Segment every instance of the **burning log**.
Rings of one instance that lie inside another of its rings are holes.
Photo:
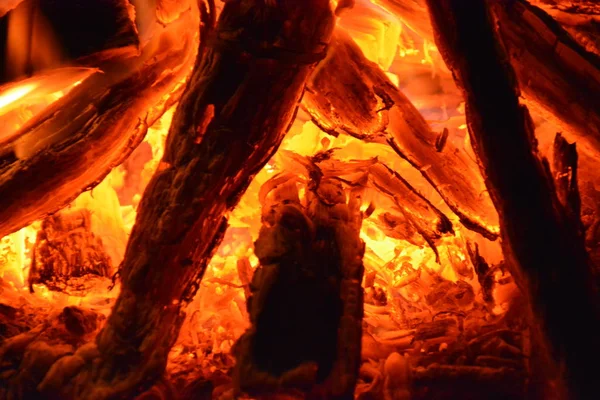
[[[528,297],[540,328],[548,342],[553,356],[562,365],[568,389],[572,398],[590,398],[597,392],[596,375],[588,368],[599,360],[600,352],[597,347],[589,346],[600,334],[600,305],[596,282],[592,276],[591,265],[580,234],[570,221],[569,213],[559,201],[547,163],[539,160],[532,122],[527,109],[519,103],[519,94],[514,73],[503,50],[496,39],[490,12],[485,1],[473,1],[466,3],[458,0],[430,1],[428,3],[436,35],[436,42],[466,99],[469,129],[474,148],[480,159],[489,192],[499,213],[505,258],[510,261],[515,278]],[[586,326],[586,329],[573,329],[577,326]],[[499,2],[490,2],[492,9]]]
[[[234,350],[237,360],[233,378],[238,390],[252,394],[279,393],[292,390],[320,393],[328,398],[352,398],[360,364],[363,306],[362,280],[364,244],[359,236],[362,220],[359,195],[355,190],[350,193],[350,201],[346,204],[346,192],[340,181],[325,179],[309,182],[305,206],[301,203],[295,182],[286,182],[275,187],[263,204],[263,226],[254,247],[261,264],[253,278],[248,306],[252,326],[238,341]]]
[[[432,131],[418,111],[403,94],[391,82],[384,72],[375,64],[366,59],[359,48],[346,33],[338,30],[333,41],[327,58],[312,77],[304,101],[305,108],[311,115],[316,124],[325,131],[334,134],[345,133],[370,142],[388,143],[402,157],[418,169],[437,191],[465,226],[493,240],[498,235],[496,214],[485,190],[485,185],[474,163],[465,154],[448,142],[442,152],[437,152],[438,135]]]
[[[555,19],[565,29],[588,51],[600,56],[600,5],[596,2],[592,0],[564,1],[566,0],[533,0],[529,2],[542,9]]]
[[[509,54],[511,62],[526,98],[538,106],[545,116],[558,119],[571,128],[565,133],[570,140],[577,140],[595,152],[600,151],[600,110],[596,100],[600,95],[600,60],[597,55],[589,52],[572,38],[561,26],[542,10],[522,0],[498,1],[492,4],[492,10],[497,20],[498,31]],[[424,38],[431,41],[434,35],[426,14],[425,0],[381,0],[381,4],[413,28]]]
[[[115,396],[126,396],[150,384],[163,373],[169,351],[177,336],[183,320],[182,305],[190,301],[198,288],[205,268],[227,227],[227,213],[234,207],[256,173],[263,167],[279,146],[293,119],[307,79],[317,62],[322,58],[334,26],[333,12],[327,0],[266,2],[251,0],[225,2],[215,32],[210,32],[214,22],[214,3],[211,12],[203,8],[204,19],[201,37],[201,45],[196,64],[173,119],[162,163],[145,191],[121,268],[122,288],[110,317],[97,338],[97,351],[91,352],[85,367],[66,377],[58,366],[49,372],[39,389],[52,388],[55,381],[70,380],[70,384],[62,386],[63,397],[92,399],[104,399]]]
[[[33,292],[33,283],[43,283],[50,288],[63,290],[67,280],[72,277],[79,277],[89,274],[107,277],[111,275],[112,269],[111,260],[104,250],[101,239],[95,236],[91,231],[91,212],[86,209],[69,212],[60,212],[44,220],[38,233],[33,252],[31,266],[28,279],[31,291]]]
[[[2,146],[2,162],[0,166],[0,202],[2,210],[0,214],[0,236],[4,236],[58,210],[76,198],[81,192],[93,188],[116,166],[123,162],[144,137],[147,126],[158,116],[151,113],[141,120],[148,109],[161,104],[163,94],[170,92],[185,75],[192,58],[190,49],[194,34],[189,31],[189,25],[194,20],[189,13],[161,30],[145,47],[141,56],[134,59],[105,64],[103,73],[92,75],[21,128],[16,140]]]
[[[497,2],[493,4],[492,9],[498,21],[497,26],[527,100],[532,100],[546,111],[548,115],[558,118],[576,132],[565,131],[565,134],[572,133],[568,138],[578,141],[580,148],[590,147],[596,152],[600,150],[600,108],[597,100],[600,95],[600,57],[588,52],[551,18],[541,10],[523,1]]]

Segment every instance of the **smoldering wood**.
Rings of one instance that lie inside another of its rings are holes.
[[[476,165],[466,154],[451,143],[446,143],[442,152],[438,152],[438,135],[432,131],[418,111],[406,97],[389,79],[379,66],[365,58],[360,49],[346,33],[338,30],[330,47],[329,55],[311,78],[303,105],[318,126],[325,131],[334,134],[345,133],[369,142],[387,143],[403,158],[422,173],[467,228],[474,230],[491,239],[497,237],[497,218],[481,177],[478,173]]]
[[[569,220],[568,213],[559,201],[547,162],[540,160],[537,150],[532,121],[526,108],[520,104],[517,80],[507,55],[497,39],[490,9],[498,6],[498,2],[474,1],[467,4],[458,0],[429,1],[428,4],[436,34],[436,43],[465,97],[471,141],[480,160],[488,189],[500,216],[504,253],[516,280],[528,298],[537,322],[533,327],[539,327],[543,335],[536,340],[548,343],[553,358],[561,363],[571,398],[587,398],[596,392],[595,376],[587,367],[600,357],[599,350],[585,344],[600,334],[600,305],[597,284],[592,275],[591,264],[581,237]],[[572,328],[584,325],[588,328],[582,330]]]
[[[326,0],[265,2],[252,0],[225,3],[214,33],[214,6],[209,12],[204,6],[200,51],[193,71],[173,119],[163,159],[143,196],[121,268],[121,291],[108,321],[96,340],[97,350],[61,390],[64,395],[79,399],[103,399],[115,396],[128,396],[151,385],[165,370],[168,352],[175,341],[184,318],[181,307],[193,298],[209,260],[216,249],[227,227],[227,213],[233,209],[251,181],[276,151],[291,124],[307,79],[317,62],[322,58],[334,26],[333,12]],[[65,378],[57,367],[46,376],[41,387],[52,387],[51,382]]]
[[[134,19],[134,10],[127,0],[78,1],[74,0],[27,0],[22,2],[2,18],[8,20],[19,14],[19,18],[26,17],[26,21],[20,20],[19,23],[27,25],[21,35],[9,39],[20,41],[21,50],[16,58],[14,53],[5,73],[0,78],[1,83],[31,75],[43,69],[48,69],[49,65],[35,65],[33,53],[43,51],[53,51],[58,65],[50,65],[54,68],[62,64],[86,66],[99,61],[119,57],[131,57],[136,55],[140,43]],[[55,49],[31,48],[43,37],[49,35],[60,45]],[[8,39],[3,31],[0,35],[0,40],[4,41]],[[43,26],[43,30],[34,29],[33,25]],[[0,6],[0,17],[2,14],[3,6]]]
[[[91,214],[90,210],[80,210],[59,212],[44,220],[40,229],[37,234],[36,242],[32,251],[32,260],[28,278],[29,288],[33,293],[33,284],[42,283],[51,289],[58,290],[64,289],[67,279],[73,277],[80,277],[89,274],[107,277],[112,273],[112,267],[110,258],[104,249],[101,238],[97,237],[91,230]]]
[[[254,250],[261,263],[253,277],[248,307],[252,327],[239,339],[234,348],[237,361],[234,373],[234,383],[241,391],[259,394],[284,392],[294,389],[304,392],[309,396],[319,393],[328,398],[352,398],[360,366],[363,306],[362,283],[364,244],[360,238],[362,216],[360,210],[360,190],[346,190],[339,181],[324,178],[308,182],[306,200],[301,203],[295,181],[283,182],[274,187],[263,205],[263,224]],[[346,194],[351,197],[346,203]]]
[[[124,161],[144,138],[148,124],[159,117],[161,112],[147,111],[156,106],[162,111],[162,96],[171,91],[187,72],[193,58],[192,46],[194,34],[188,27],[194,20],[189,13],[163,29],[155,35],[139,58],[105,64],[103,72],[92,75],[21,128],[16,140],[3,146],[0,168],[0,220],[0,237],[15,231],[60,209],[73,200],[82,192],[93,188],[115,167]]]

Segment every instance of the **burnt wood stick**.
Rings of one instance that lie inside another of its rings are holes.
[[[191,300],[199,286],[205,269],[227,226],[227,213],[233,209],[253,178],[277,150],[294,117],[308,77],[319,60],[323,58],[334,24],[333,12],[327,0],[265,2],[261,0],[238,0],[225,3],[215,31],[206,37],[214,11],[206,12],[200,49],[196,64],[173,119],[163,160],[144,194],[121,268],[122,288],[106,325],[97,338],[97,356],[73,378],[71,397],[83,399],[103,399],[119,395],[125,397],[151,383],[164,372],[168,354],[178,335],[183,319],[182,305]]]
[[[21,132],[16,135],[19,139],[3,149],[3,161],[0,167],[0,238],[62,208],[84,191],[93,188],[116,166],[123,162],[144,138],[148,122],[157,117],[151,114],[146,122],[147,111],[153,107],[161,104],[163,95],[170,92],[180,80],[184,78],[193,61],[193,33],[188,30],[194,19],[188,14],[165,28],[151,40],[146,49],[138,59],[107,64],[103,73],[98,73],[88,78],[21,128]]]
[[[432,131],[422,116],[407,98],[389,79],[380,67],[366,59],[361,50],[345,32],[337,30],[331,45],[328,56],[312,76],[304,102],[304,107],[321,128],[333,134],[346,133],[366,141],[387,143],[403,158],[422,173],[467,228],[478,232],[490,239],[495,239],[498,233],[497,216],[476,165],[465,153],[448,142],[441,153],[436,150],[438,135]]]
[[[493,1],[492,7],[499,33],[507,49],[525,98],[547,117],[565,125],[567,129],[564,133],[568,140],[578,142],[579,150],[597,154],[600,150],[600,104],[597,100],[600,96],[600,57],[588,51],[554,20],[541,9],[534,6],[523,0]],[[381,4],[411,26],[426,40],[434,40],[431,25],[427,23],[425,0],[381,0]]]
[[[488,189],[500,216],[503,249],[516,280],[528,298],[540,329],[549,346],[553,358],[561,365],[571,398],[592,398],[597,391],[596,374],[590,367],[600,358],[600,347],[588,345],[600,336],[600,305],[597,285],[592,276],[591,264],[580,235],[570,222],[568,213],[559,201],[547,163],[541,161],[538,155],[532,122],[527,108],[520,104],[517,80],[505,52],[496,37],[490,7],[498,2],[449,0],[428,0],[432,23],[435,28],[437,46],[463,92],[466,101],[469,130],[474,148],[479,158]],[[572,329],[576,326],[585,326],[585,329]]]

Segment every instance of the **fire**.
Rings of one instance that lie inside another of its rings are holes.
[[[221,370],[224,374],[232,365],[231,346],[249,325],[246,303],[249,280],[259,263],[252,249],[261,225],[260,190],[270,178],[285,171],[284,151],[310,157],[320,152],[336,149],[335,156],[342,161],[377,159],[399,173],[436,207],[451,217],[455,230],[454,234],[440,238],[435,249],[426,243],[418,244],[388,236],[381,222],[383,195],[373,192],[365,199],[361,209],[366,214],[370,206],[375,205],[363,222],[360,238],[366,243],[364,286],[367,292],[365,354],[390,344],[401,345],[406,339],[403,335],[412,321],[432,314],[425,299],[429,289],[443,281],[454,291],[465,282],[471,289],[454,304],[460,310],[472,307],[471,295],[480,289],[465,244],[475,236],[460,226],[460,222],[421,174],[389,148],[376,143],[366,144],[349,136],[333,137],[323,132],[301,111],[279,151],[256,177],[229,217],[230,226],[206,272],[197,295],[186,310],[187,318],[177,343],[171,353],[169,369],[172,374],[188,374],[199,367],[206,376]],[[52,291],[42,284],[35,284],[30,295],[27,279],[32,259],[32,253],[42,221],[38,221],[2,239],[0,243],[0,274],[2,285],[11,287],[2,293],[5,302],[21,297],[34,309],[57,309],[69,305],[92,306],[107,317],[119,287],[109,290],[112,284],[111,277],[118,272],[135,219],[138,205],[144,190],[160,163],[175,105],[150,127],[143,143],[124,164],[116,168],[95,188],[82,194],[69,206],[69,210],[88,210],[91,216],[91,231],[101,242],[113,265],[110,276],[96,278],[88,293],[76,295]],[[343,16],[338,24],[352,35],[368,59],[379,64],[395,85],[402,88],[434,127],[450,127],[453,141],[466,140],[463,104],[456,96],[456,88],[447,87],[451,78],[442,65],[436,47],[426,40],[420,40],[405,24],[375,2],[363,0]],[[5,133],[0,142],[9,142],[29,119],[97,71],[92,69],[66,68],[53,70],[0,89],[0,122]],[[498,296],[497,314],[504,313],[514,294],[506,289]],[[487,257],[498,257],[500,252],[496,244],[485,250]],[[447,93],[438,90],[438,86],[449,88]],[[461,145],[471,153],[469,142]],[[173,16],[161,15],[167,22]],[[498,279],[505,275],[498,270]]]

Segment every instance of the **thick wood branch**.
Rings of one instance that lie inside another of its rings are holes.
[[[193,20],[192,15],[188,15],[168,26],[153,38],[139,58],[107,64],[103,73],[98,73],[88,78],[21,128],[15,136],[18,140],[3,148],[3,161],[0,167],[0,237],[13,232],[62,208],[82,192],[95,186],[116,166],[123,162],[144,137],[148,123],[155,119],[156,115],[146,114],[152,107],[160,105],[163,95],[170,92],[180,80],[184,78],[193,59],[192,45],[194,34],[188,29]]]
[[[313,75],[304,102],[305,108],[321,128],[333,134],[346,133],[367,141],[387,143],[403,158],[420,171],[438,192],[455,214],[459,216],[465,226],[493,239],[498,233],[496,214],[476,165],[465,153],[448,142],[442,152],[437,151],[438,134],[433,132],[418,111],[377,65],[366,59],[359,48],[345,32],[338,30],[332,43],[328,56]]]
[[[227,226],[227,213],[234,207],[252,179],[276,151],[291,124],[307,79],[318,60],[322,58],[334,24],[333,13],[327,0],[265,2],[261,0],[227,1],[220,16],[216,31],[209,39],[203,35],[198,59],[173,119],[163,160],[144,194],[121,268],[122,288],[107,324],[97,338],[97,351],[88,364],[72,381],[70,397],[89,399],[104,399],[115,395],[127,396],[163,374],[170,348],[176,339],[183,319],[182,306],[194,296],[206,267]],[[51,371],[46,380],[61,379],[59,371]],[[210,15],[202,26],[210,26]]]
[[[519,103],[519,94],[515,76],[508,59],[496,38],[489,5],[500,3],[481,0],[466,3],[459,0],[428,0],[432,21],[436,31],[436,42],[466,99],[469,130],[475,150],[480,159],[487,186],[499,214],[505,255],[511,264],[513,274],[528,297],[540,328],[548,342],[553,356],[562,365],[571,398],[591,398],[597,391],[595,373],[588,368],[600,358],[600,351],[587,345],[600,335],[600,299],[582,239],[569,220],[568,214],[559,201],[547,163],[541,161],[538,157],[532,122],[527,109]],[[577,326],[587,326],[584,330],[573,328]]]

